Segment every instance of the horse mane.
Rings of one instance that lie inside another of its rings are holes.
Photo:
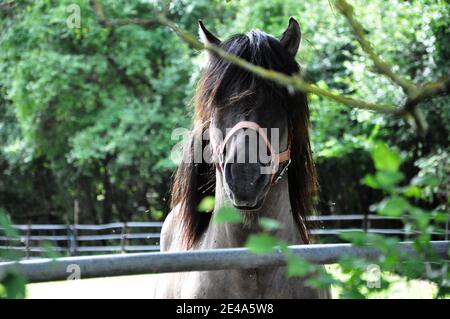
[[[295,92],[277,84],[272,81],[265,80],[217,56],[210,53],[208,64],[202,71],[197,87],[195,97],[195,114],[192,132],[185,149],[183,162],[176,171],[172,187],[171,208],[179,207],[180,219],[182,223],[182,241],[186,249],[191,248],[200,238],[208,226],[212,214],[197,211],[198,205],[205,196],[214,195],[215,189],[215,166],[204,161],[197,163],[193,162],[194,139],[200,137],[208,127],[214,107],[220,107],[256,94],[263,94],[265,98],[272,99],[287,109],[290,125],[289,129],[292,137],[291,152],[291,162],[288,172],[288,178],[290,201],[293,216],[304,243],[310,243],[310,232],[311,224],[306,217],[314,212],[315,201],[318,190],[317,178],[309,138],[309,109],[306,94],[299,92]],[[220,47],[226,51],[248,61],[253,64],[289,75],[300,72],[300,68],[293,57],[283,48],[277,39],[259,30],[254,30],[248,33],[236,35],[221,43]],[[208,146],[205,141],[203,147]]]

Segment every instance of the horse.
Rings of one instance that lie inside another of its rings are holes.
[[[281,226],[272,234],[290,244],[307,244],[311,241],[307,216],[313,213],[318,190],[318,185],[309,138],[309,109],[306,95],[257,76],[233,64],[213,53],[207,52],[207,63],[203,68],[196,88],[194,124],[184,150],[183,160],[176,172],[172,187],[171,211],[166,218],[161,231],[161,251],[180,251],[240,247],[244,246],[247,236],[260,230],[258,221],[264,217],[277,220]],[[306,278],[288,277],[286,267],[269,267],[258,269],[235,269],[178,273],[162,275],[157,284],[155,298],[330,298],[329,289],[316,289],[308,285]],[[301,70],[295,59],[301,40],[300,26],[294,18],[290,18],[288,26],[279,39],[259,30],[233,36],[223,42],[206,28],[199,19],[199,37],[204,44],[212,44],[253,64],[288,75],[298,74]],[[219,224],[212,222],[211,216],[224,207],[235,207],[242,215],[245,222]],[[215,196],[214,208],[211,214],[199,211],[199,204],[205,196]],[[211,160],[194,161],[198,146],[209,151]],[[247,135],[250,131],[256,133],[258,148],[252,146]],[[250,155],[259,150],[264,156],[250,162]],[[270,143],[277,134],[279,143]],[[207,131],[210,138],[204,138]],[[226,136],[222,140],[217,135]]]

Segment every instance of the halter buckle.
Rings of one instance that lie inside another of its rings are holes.
[[[275,184],[279,182],[282,178],[285,173],[288,169],[289,166],[291,162],[291,161],[290,157],[289,160],[287,162],[281,170],[277,177],[276,178],[273,183]]]

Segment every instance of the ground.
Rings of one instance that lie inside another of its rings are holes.
[[[51,299],[55,298],[68,299],[87,298],[85,299],[106,298],[143,299],[151,297],[157,275],[141,275],[137,276],[128,276],[90,279],[52,282],[27,285],[27,297],[31,299]],[[409,283],[399,278],[398,282],[387,291],[374,295],[375,298],[432,298],[436,288],[431,284],[425,281],[413,281]],[[328,267],[328,270],[332,272],[338,272],[337,267],[333,265]],[[333,297],[338,298],[338,291],[333,288]]]

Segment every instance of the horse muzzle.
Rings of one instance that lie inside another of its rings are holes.
[[[242,121],[238,123],[229,131],[224,140],[219,143],[214,139],[210,139],[213,153],[218,160],[216,163],[224,178],[224,187],[228,196],[235,207],[242,210],[255,210],[262,206],[265,196],[272,185],[276,183],[280,180],[290,164],[290,137],[288,140],[288,147],[283,153],[276,153],[265,132],[257,123],[248,121]],[[227,151],[228,160],[225,157],[225,149],[233,136],[245,129],[250,129],[256,131],[260,137],[256,141],[263,140],[270,157],[269,163],[262,163],[259,161],[249,161],[247,157],[244,161],[234,162],[235,154],[240,151],[245,150],[246,154],[250,153],[250,147],[245,142],[240,144],[236,143],[229,154]]]

